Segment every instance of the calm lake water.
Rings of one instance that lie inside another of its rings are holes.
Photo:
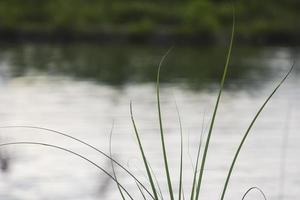
[[[134,113],[147,156],[167,199],[167,191],[165,173],[163,166],[155,94],[155,80],[157,64],[168,48],[162,47],[136,46],[103,46],[87,44],[68,44],[64,45],[52,44],[2,44],[0,54],[0,126],[39,126],[64,132],[81,139],[109,153],[109,134],[114,121],[112,145],[113,156],[134,173],[143,182],[147,181],[130,119],[129,103],[132,99]],[[248,188],[258,185],[266,194],[269,199],[294,200],[300,197],[300,134],[300,112],[300,49],[293,47],[235,47],[227,81],[220,105],[211,141],[201,194],[203,200],[219,199],[227,172],[237,146],[249,124],[260,106],[278,82],[290,68],[292,61],[296,61],[295,69],[289,78],[267,106],[253,128],[241,152],[230,182],[226,199],[240,199]],[[222,73],[227,47],[174,47],[162,69],[161,102],[166,143],[174,188],[178,188],[180,134],[175,100],[178,105],[182,120],[184,139],[184,195],[189,196],[193,168],[201,130],[206,133],[217,94],[218,82]],[[30,145],[1,147],[0,154],[2,170],[0,174],[0,199],[11,200],[71,200],[120,199],[116,186],[107,176],[85,161],[68,153],[47,147]],[[49,143],[70,149],[87,157],[111,172],[111,163],[96,152],[83,145],[55,134],[50,134],[45,131],[25,128],[0,128],[0,143],[24,141]],[[120,181],[136,199],[142,199],[133,180],[120,169],[115,168]],[[262,199],[259,193],[254,191],[245,199]]]

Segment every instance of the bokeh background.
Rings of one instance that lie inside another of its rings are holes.
[[[184,190],[187,197],[191,188],[193,168],[201,131],[206,136],[226,57],[232,24],[232,4],[227,0],[175,0],[169,1],[149,0],[42,0],[0,0],[0,143],[24,141],[49,143],[64,147],[79,153],[94,161],[111,173],[111,163],[104,157],[83,145],[60,136],[36,129],[6,126],[38,126],[64,132],[84,140],[105,152],[109,152],[109,139],[111,127],[114,121],[112,144],[113,156],[148,185],[130,120],[129,101],[133,102],[134,115],[151,165],[166,196],[167,188],[161,150],[155,94],[155,83],[158,63],[168,49],[173,46],[161,70],[161,100],[166,141],[174,189],[178,187],[180,132],[176,108],[177,103],[182,119],[184,139]],[[240,155],[228,189],[226,199],[240,199],[248,188],[258,186],[263,190],[269,199],[294,200],[300,197],[299,145],[300,93],[299,87],[300,35],[300,2],[296,0],[235,1],[236,19],[236,34],[230,66],[210,146],[201,195],[203,199],[218,199],[231,161],[238,144],[259,107],[295,61],[295,67],[291,75],[263,112],[254,127]],[[71,200],[120,199],[116,186],[107,176],[83,160],[67,153],[45,147],[30,145],[16,145],[0,148],[0,199],[11,200]],[[137,199],[141,199],[134,181],[120,169],[116,168],[119,180]],[[246,199],[261,199],[259,193],[253,192]]]
[[[8,1],[2,0],[0,3],[1,19],[0,23],[1,27],[0,31],[2,36],[13,39],[38,40],[53,39],[70,40],[87,39],[101,41],[107,41],[148,42],[160,44],[173,41],[185,43],[190,42],[208,43],[221,40],[226,40],[227,31],[232,21],[232,7],[228,0],[203,0],[165,1],[129,0],[125,1],[115,0],[90,0],[86,1],[78,0],[46,0],[42,1],[28,0],[12,0]],[[284,43],[289,42],[292,44],[299,39],[300,28],[297,24],[299,17],[299,2],[296,0],[280,0],[276,1],[268,0],[262,1],[254,0],[250,2],[246,1],[236,1],[235,6],[237,11],[236,14],[238,21],[238,38],[245,41],[252,42],[276,43],[280,42]]]

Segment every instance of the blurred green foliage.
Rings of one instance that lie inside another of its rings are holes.
[[[114,35],[145,36],[186,36],[205,35],[215,39],[222,39],[223,35],[230,29],[232,14],[232,9],[229,0],[128,0],[16,0],[0,0],[0,32],[13,33],[32,33],[54,35],[64,34],[75,35],[103,34]],[[297,39],[300,33],[299,19],[300,15],[300,0],[252,0],[250,1],[242,0],[236,2],[236,6],[238,23],[238,32],[240,37],[247,40],[270,38],[290,38]]]
[[[24,43],[10,44],[1,45],[0,60],[4,60],[9,67],[8,76],[14,77],[18,77],[51,75],[55,77],[66,76],[81,80],[88,80],[115,86],[120,87],[130,84],[134,84],[151,83],[156,80],[157,72],[157,66],[166,49],[159,46],[150,45],[114,44],[102,45],[87,43]],[[161,82],[170,84],[174,83],[196,89],[208,89],[218,88],[219,78],[223,72],[223,68],[227,46],[211,45],[202,47],[179,46],[172,50],[161,71]],[[228,75],[229,83],[228,87],[240,89],[250,87],[256,88],[262,85],[262,82],[274,81],[274,77],[280,76],[285,69],[279,64],[277,67],[272,65],[274,57],[269,55],[275,55],[283,50],[282,48],[240,47],[235,47],[231,61],[231,69]],[[295,51],[294,55],[297,55],[298,50]],[[296,56],[295,60],[300,60]]]

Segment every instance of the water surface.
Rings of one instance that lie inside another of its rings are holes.
[[[87,44],[2,44],[0,55],[0,107],[1,126],[10,125],[29,125],[45,127],[65,132],[84,140],[106,152],[109,147],[109,133],[114,120],[113,151],[114,157],[131,170],[144,182],[146,179],[129,115],[129,103],[132,99],[134,113],[147,155],[165,194],[167,193],[159,135],[154,84],[157,67],[160,59],[167,49],[163,47],[135,46],[103,46]],[[259,107],[280,79],[290,68],[292,60],[296,60],[296,67],[289,79],[271,101],[256,123],[240,155],[228,189],[227,199],[239,199],[248,188],[255,186],[262,188],[270,199],[280,199],[293,200],[300,196],[299,155],[300,151],[299,122],[300,99],[299,80],[299,48],[279,47],[236,47],[234,52],[209,151],[202,192],[204,199],[218,199],[228,169],[235,150],[243,134]],[[173,187],[178,187],[179,146],[180,142],[178,118],[176,112],[176,101],[180,111],[183,124],[185,153],[184,174],[184,190],[187,196],[190,190],[191,178],[199,138],[202,128],[206,134],[216,96],[218,85],[226,55],[226,46],[222,47],[176,47],[170,54],[162,70],[161,96],[164,126],[173,183]],[[22,145],[2,148],[0,158],[9,160],[9,169],[0,173],[0,198],[10,200],[33,200],[44,199],[69,200],[119,199],[115,184],[90,164],[70,154],[46,147]],[[17,128],[0,130],[1,142],[26,141],[44,142],[69,148],[91,159],[111,172],[110,162],[90,149],[68,139],[38,130]],[[117,168],[118,179],[139,199],[135,182],[127,175]],[[260,199],[259,195],[254,192],[247,199]]]

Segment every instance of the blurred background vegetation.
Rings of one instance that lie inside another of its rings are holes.
[[[218,43],[228,39],[228,34],[232,21],[232,9],[228,0],[133,0],[41,0],[0,0],[0,35],[2,40],[6,39],[17,40],[21,39],[32,40],[42,40],[57,39],[65,41],[70,40],[91,40],[116,42],[120,41],[131,42],[166,43],[182,43],[186,42],[195,43]],[[235,3],[237,14],[237,39],[242,42],[271,43],[287,43],[292,44],[299,43],[300,28],[299,24],[300,14],[300,0],[254,0],[248,1],[242,0]]]

